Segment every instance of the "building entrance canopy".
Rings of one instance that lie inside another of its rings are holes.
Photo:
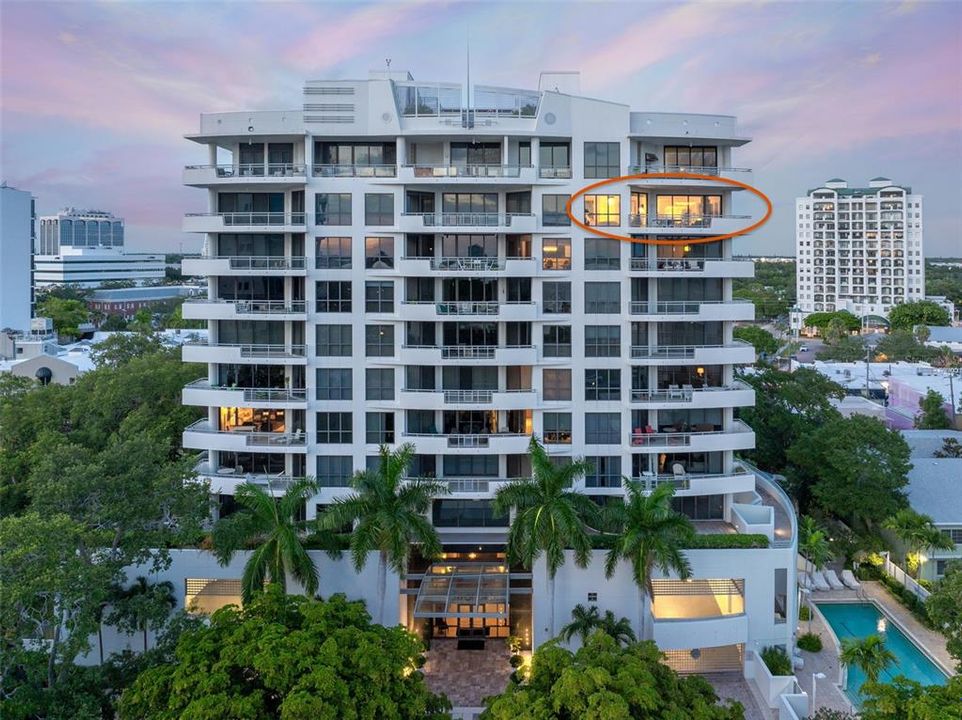
[[[443,562],[432,564],[425,574],[418,591],[414,614],[415,618],[491,618],[504,619],[508,618],[509,582],[508,568],[505,564],[477,562],[452,563]]]

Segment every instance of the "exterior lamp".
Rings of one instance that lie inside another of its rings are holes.
[[[816,696],[817,680],[823,679],[827,678],[824,672],[820,672],[812,674],[812,693],[811,700],[810,713],[814,713],[816,706]]]
[[[683,246],[683,250],[686,254],[687,253],[691,251],[691,246],[686,244],[686,245]]]

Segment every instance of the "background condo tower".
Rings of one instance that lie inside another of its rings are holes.
[[[676,486],[675,506],[709,536],[761,534],[760,548],[689,550],[695,581],[655,579],[654,636],[679,670],[741,669],[747,648],[791,644],[795,613],[795,532],[791,504],[772,483],[735,461],[734,452],[754,447],[754,433],[735,416],[737,408],[754,404],[753,391],[735,378],[735,367],[754,360],[753,348],[732,338],[734,323],[753,319],[753,304],[732,299],[732,278],[753,276],[753,263],[733,260],[731,240],[686,245],[685,239],[733,232],[753,220],[731,214],[733,187],[713,180],[646,180],[603,188],[575,201],[573,210],[589,224],[623,234],[679,241],[667,246],[621,242],[574,230],[564,210],[568,198],[587,183],[631,173],[683,170],[751,182],[751,171],[732,167],[735,150],[747,142],[731,116],[632,112],[626,105],[582,97],[573,73],[544,74],[539,91],[474,86],[469,110],[459,84],[414,81],[407,73],[381,69],[362,81],[308,81],[300,110],[204,114],[190,140],[207,148],[206,163],[185,168],[184,182],[207,192],[208,211],[186,216],[184,230],[205,235],[203,257],[184,261],[184,273],[208,276],[208,298],[184,303],[184,316],[209,322],[209,342],[184,346],[184,361],[206,364],[207,375],[184,389],[184,403],[207,408],[207,417],[185,430],[184,446],[206,453],[198,471],[209,478],[221,513],[232,512],[234,488],[246,479],[267,484],[309,473],[322,487],[304,510],[309,519],[348,490],[351,474],[376,462],[378,444],[414,443],[417,455],[409,474],[443,479],[452,494],[435,500],[430,516],[444,543],[445,557],[434,565],[414,555],[408,579],[392,598],[399,622],[438,637],[517,635],[531,645],[547,640],[545,570],[507,567],[503,551],[509,519],[493,516],[490,503],[499,486],[530,474],[528,439],[535,433],[559,462],[584,455],[593,469],[576,488],[599,500],[623,494],[622,476]],[[557,617],[586,601],[637,619],[639,595],[627,570],[607,582],[599,561],[584,571],[566,563],[558,575]]]

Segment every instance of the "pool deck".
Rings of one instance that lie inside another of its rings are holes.
[[[818,612],[814,612],[810,623],[806,621],[799,621],[798,636],[811,631],[822,639],[822,649],[817,653],[802,651],[805,668],[796,670],[796,675],[800,688],[811,696],[813,674],[821,672],[825,674],[825,679],[819,680],[816,693],[816,707],[851,713],[854,709],[852,703],[839,685],[841,676],[837,653],[832,633]],[[826,599],[832,593],[824,592],[812,597]],[[850,591],[850,595],[844,599],[856,601],[855,593]]]

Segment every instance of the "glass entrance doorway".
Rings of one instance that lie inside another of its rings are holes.
[[[431,637],[438,638],[479,639],[507,638],[509,634],[509,569],[504,563],[490,562],[449,562],[443,561],[430,565],[420,585],[415,605],[414,618],[430,623]]]

